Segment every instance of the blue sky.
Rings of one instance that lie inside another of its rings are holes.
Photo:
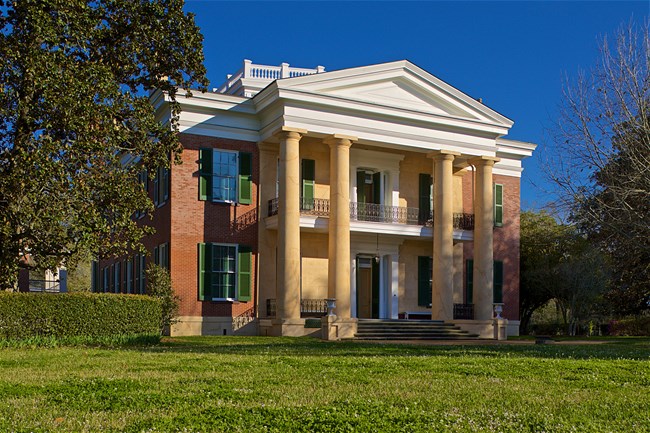
[[[194,13],[205,38],[204,49],[211,88],[220,85],[228,74],[237,71],[246,57],[256,63],[275,65],[285,62],[298,67],[324,66],[329,70],[407,59],[471,96],[482,99],[485,104],[515,121],[508,138],[536,143],[540,146],[534,156],[524,162],[525,171],[522,180],[522,209],[540,208],[553,199],[539,169],[543,150],[552,151],[552,145],[545,136],[556,116],[556,109],[561,100],[564,77],[575,77],[579,70],[590,68],[599,59],[598,45],[604,34],[612,35],[621,25],[633,20],[639,24],[650,14],[650,1],[496,2],[370,1],[348,2],[313,1],[265,2],[242,1],[238,2],[186,0],[186,10]]]

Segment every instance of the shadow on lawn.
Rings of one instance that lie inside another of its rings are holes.
[[[612,344],[586,345],[467,345],[432,345],[387,344],[355,342],[328,342],[308,337],[301,338],[243,337],[216,337],[180,337],[163,339],[159,345],[147,346],[130,346],[123,349],[151,352],[205,353],[226,354],[317,357],[437,357],[448,357],[475,356],[489,358],[512,357],[523,357],[569,359],[634,359],[645,360],[650,359],[650,342],[646,340],[634,340],[624,344],[619,341]]]

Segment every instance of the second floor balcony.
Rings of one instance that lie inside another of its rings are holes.
[[[356,222],[370,222],[394,225],[432,227],[433,223],[433,212],[411,207],[402,207],[368,203],[350,202],[350,217],[351,223]],[[329,217],[330,211],[330,201],[326,199],[308,199],[302,198],[300,204],[301,215],[317,217]],[[472,231],[474,227],[474,215],[466,213],[453,213],[453,224],[454,230],[463,231]],[[268,201],[268,217],[278,215],[278,197]]]

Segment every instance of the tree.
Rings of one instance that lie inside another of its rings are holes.
[[[177,319],[180,306],[180,298],[173,289],[169,270],[163,267],[151,263],[146,269],[147,287],[147,294],[154,297],[159,298],[162,306],[161,331],[169,336],[171,326],[179,321]]]
[[[75,259],[86,255],[111,256],[142,248],[140,241],[152,229],[135,223],[131,217],[135,210],[152,211],[153,206],[136,176],[145,169],[153,178],[158,167],[169,167],[172,160],[179,161],[178,116],[180,108],[176,100],[177,89],[196,87],[203,91],[207,85],[203,63],[202,37],[192,15],[183,13],[183,0],[26,0],[7,2],[0,0],[0,288],[12,287],[16,278],[19,256],[29,253],[40,267],[53,267],[63,262],[73,268]],[[167,124],[158,120],[148,96],[153,89],[161,89],[169,96],[171,112]]]
[[[608,282],[608,268],[605,258],[575,226],[559,223],[545,211],[537,212],[526,211],[521,214],[521,252],[520,257],[521,281],[520,285],[521,321],[520,327],[523,334],[527,332],[532,314],[553,299],[558,304],[568,334],[575,335],[579,324],[593,315],[596,305]]]
[[[639,312],[650,308],[650,200],[650,41],[647,21],[640,31],[632,24],[619,30],[612,48],[606,37],[601,47],[602,61],[588,74],[581,74],[575,83],[566,86],[558,124],[554,136],[554,146],[547,165],[547,173],[560,192],[559,196],[574,222],[610,256],[613,269],[613,286],[609,298],[615,311],[621,313]]]

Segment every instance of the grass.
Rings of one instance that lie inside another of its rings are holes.
[[[307,338],[227,337],[167,338],[159,345],[114,347],[11,347],[0,350],[0,431],[193,431],[256,432],[260,431],[377,432],[650,432],[650,339],[615,340],[596,345],[537,345],[431,346],[366,344],[357,342],[329,343]]]

